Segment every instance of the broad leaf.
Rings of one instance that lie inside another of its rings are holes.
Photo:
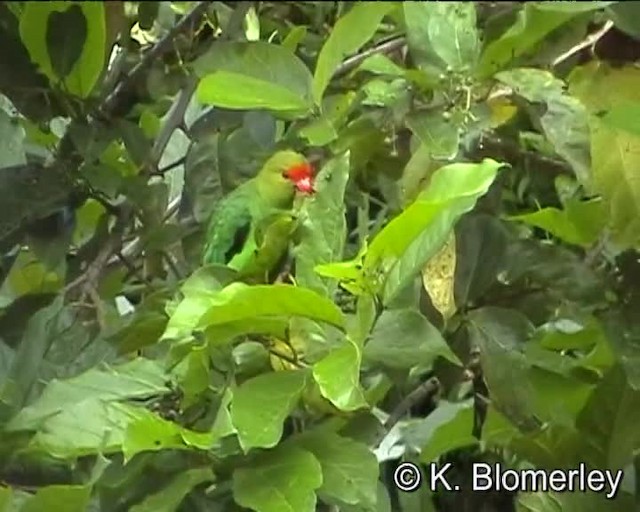
[[[413,1],[403,3],[405,22],[407,26],[407,35],[410,50],[414,59],[422,69],[438,68],[442,71],[449,69],[455,72],[470,71],[474,68],[478,57],[480,46],[480,40],[476,25],[476,7],[473,3],[453,2],[417,2]]]
[[[545,230],[567,243],[587,247],[593,244],[599,237],[606,222],[604,208],[601,200],[597,199],[589,201],[573,201],[566,204],[563,210],[552,207],[546,207],[536,212],[509,217],[510,220],[519,221]]]
[[[362,356],[360,348],[347,337],[346,342],[342,347],[335,349],[313,366],[313,376],[320,388],[322,395],[331,402],[339,409],[345,411],[352,411],[368,406],[360,382],[360,369]]]
[[[313,79],[313,94],[316,104],[320,104],[323,95],[338,65],[348,56],[357,51],[370,40],[378,29],[381,21],[395,6],[393,2],[377,2],[373,3],[356,3],[346,15],[338,20],[321,50],[319,54]]]
[[[302,220],[300,228],[300,243],[295,247],[296,269],[296,279],[299,284],[330,297],[336,286],[318,275],[314,269],[316,265],[334,263],[342,258],[346,235],[346,226],[344,196],[346,187],[349,177],[349,155],[345,154],[328,162],[317,176],[315,181],[316,191],[313,198],[304,202],[300,216]]]
[[[283,422],[295,407],[306,385],[307,373],[303,371],[284,371],[262,374],[243,383],[234,393],[230,411],[233,424],[235,426],[240,443],[245,452],[254,447],[271,448],[279,442],[283,432]]]
[[[598,467],[622,468],[631,461],[634,452],[640,448],[640,436],[637,426],[640,419],[640,391],[631,388],[625,370],[619,365],[610,370],[591,396],[587,404],[581,413],[577,421],[577,426],[583,434],[592,440],[592,449],[588,456],[590,461]]]
[[[20,509],[20,512],[39,512],[43,510],[63,510],[71,512],[82,512],[86,511],[90,504],[91,490],[91,486],[73,485],[51,485],[40,488]]]
[[[477,439],[472,435],[473,429],[473,420],[474,414],[472,401],[456,403],[441,401],[437,408],[427,418],[419,420],[411,420],[402,427],[402,436],[409,447],[420,451],[420,460],[425,463],[429,463],[451,451],[463,447],[476,445]]]
[[[199,58],[194,65],[194,69],[201,79],[197,89],[197,97],[203,103],[231,109],[265,109],[301,116],[307,115],[312,105],[311,92],[312,77],[306,66],[286,48],[265,42],[226,42],[214,44],[209,52]]]
[[[9,430],[35,430],[57,414],[61,414],[70,407],[74,407],[79,404],[97,401],[106,402],[137,398],[143,398],[162,394],[168,391],[166,386],[167,376],[162,369],[159,364],[147,359],[140,358],[118,366],[104,368],[94,368],[74,378],[58,381],[52,381],[45,389],[41,396],[32,404],[20,411],[5,427]]]
[[[451,230],[460,216],[472,209],[478,198],[485,194],[494,180],[501,165],[493,160],[485,159],[481,164],[458,163],[446,166],[433,173],[429,187],[411,205],[389,223],[374,239],[369,247],[364,260],[364,271],[374,275],[375,279],[382,280],[383,301],[387,303],[416,276],[426,263],[444,244]]]
[[[80,97],[86,97],[91,93],[103,70],[105,64],[107,35],[106,31],[104,3],[37,2],[26,4],[20,19],[20,36],[29,52],[31,58],[49,78],[53,84],[62,83],[62,88]]]
[[[419,311],[406,309],[384,311],[378,319],[368,341],[366,342],[363,353],[365,362],[372,363],[390,368],[403,369],[408,369],[418,365],[422,367],[430,367],[438,356],[443,357],[454,364],[461,364],[439,332]]]
[[[284,511],[307,512],[315,512],[317,499],[315,492],[322,484],[322,469],[320,463],[311,453],[292,446],[283,445],[271,451],[266,452],[252,459],[250,466],[238,468],[233,475],[233,493],[235,501],[243,507],[249,508],[258,512],[280,512]]]
[[[362,506],[364,508],[373,508],[376,503],[377,485],[379,473],[378,461],[369,448],[365,445],[330,432],[304,434],[296,441],[305,449],[312,453],[318,460],[322,468],[323,482],[317,493],[330,502],[336,501],[343,503]]]
[[[590,187],[592,180],[591,160],[589,156],[589,135],[588,118],[585,107],[575,98],[564,93],[565,84],[547,71],[531,68],[518,68],[497,74],[496,78],[513,89],[516,94],[533,103],[542,103],[546,105],[546,109],[539,120],[545,135],[557,153],[571,165],[579,181],[586,187]]]
[[[640,247],[640,175],[637,171],[640,161],[640,137],[630,132],[612,127],[598,118],[597,113],[633,102],[640,102],[640,93],[636,85],[640,79],[640,70],[633,67],[613,68],[603,64],[591,64],[575,70],[570,79],[570,91],[584,103],[591,114],[589,121],[591,133],[591,152],[593,183],[595,191],[603,196],[610,226],[614,240],[624,247]]]
[[[188,493],[195,487],[205,482],[213,481],[215,477],[211,469],[190,469],[184,472],[176,474],[170,482],[163,487],[160,491],[145,498],[142,502],[132,506],[129,512],[172,512],[177,509]]]
[[[280,284],[249,286],[242,283],[233,283],[211,297],[207,310],[198,323],[198,327],[203,328],[233,322],[244,321],[263,316],[282,316],[287,317],[298,316],[328,323],[340,328],[344,327],[344,317],[339,308],[329,299],[309,289],[300,287]]]
[[[566,12],[541,9],[540,6],[545,2],[531,2],[523,4],[516,21],[501,37],[489,43],[482,54],[478,68],[479,76],[485,78],[505,67],[511,62],[534,50],[539,43],[550,33],[576,16],[578,10],[570,10]]]

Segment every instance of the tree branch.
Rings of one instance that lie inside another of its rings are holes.
[[[356,54],[343,61],[338,67],[334,73],[333,78],[336,78],[348,73],[359,65],[370,56],[381,53],[384,54],[392,52],[403,47],[406,43],[405,37],[400,36],[381,43],[373,47]]]
[[[177,35],[187,32],[193,29],[198,22],[205,14],[211,3],[203,1],[197,3],[163,38],[154,45],[116,86],[112,92],[105,99],[98,109],[99,114],[104,117],[110,117],[113,111],[117,110],[123,98],[131,87],[140,77],[153,62],[172,49],[172,44]]]

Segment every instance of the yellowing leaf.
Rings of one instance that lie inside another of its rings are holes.
[[[454,290],[456,259],[456,254],[455,233],[452,231],[447,241],[443,246],[427,263],[422,272],[422,276],[423,284],[434,306],[446,321],[455,313],[456,309],[454,294]]]
[[[503,96],[490,98],[487,101],[487,105],[491,112],[490,119],[491,128],[496,128],[506,123],[514,117],[518,110],[516,106],[507,98]]]

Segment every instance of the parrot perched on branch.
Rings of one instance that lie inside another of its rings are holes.
[[[244,278],[264,278],[280,260],[288,246],[290,236],[295,226],[292,209],[296,191],[308,194],[313,193],[313,168],[303,155],[288,150],[278,152],[268,159],[256,176],[241,185],[220,201],[213,211],[209,222],[203,254],[203,264],[224,264],[237,271]]]

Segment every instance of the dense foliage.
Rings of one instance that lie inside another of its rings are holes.
[[[5,2],[0,5],[0,252],[0,511],[343,511],[630,511],[640,505],[640,211],[640,129],[640,2]],[[300,203],[288,256],[275,280],[262,284],[241,282],[228,267],[200,265],[205,228],[213,206],[282,147],[304,152],[317,168],[316,193]],[[469,469],[477,461],[499,462],[506,468],[623,468],[624,478],[614,500],[602,493],[470,492]],[[453,463],[449,478],[463,490],[400,492],[393,483],[394,470],[401,461]]]

